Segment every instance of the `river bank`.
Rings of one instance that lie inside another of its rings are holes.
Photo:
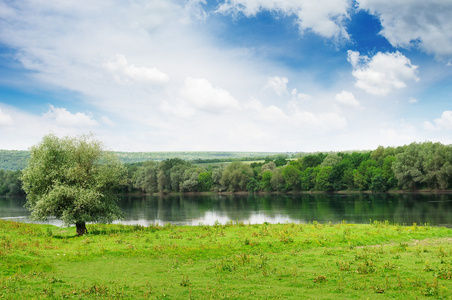
[[[138,195],[161,196],[167,196],[165,195],[174,196],[178,195],[195,196],[225,195],[247,195],[251,194],[258,195],[282,195],[289,194],[287,195],[296,194],[294,195],[301,194],[452,194],[452,189],[443,190],[437,189],[417,189],[415,190],[389,190],[385,192],[374,192],[369,190],[365,191],[342,190],[340,191],[260,191],[256,192],[240,191],[230,192],[232,191],[212,192],[167,192],[147,193],[143,192],[135,193],[122,193],[122,195]]]
[[[367,225],[347,224],[323,224],[315,222],[310,224],[248,224],[230,222],[211,226],[160,226],[88,225],[88,235],[76,237],[74,228],[62,228],[46,225],[26,224],[0,220],[2,236],[0,252],[1,257],[0,297],[10,299],[70,298],[124,299],[128,298],[155,299],[257,299],[298,298],[303,295],[313,299],[373,298],[416,299],[432,296],[448,300],[452,292],[452,229],[417,225],[403,226],[378,221]]]

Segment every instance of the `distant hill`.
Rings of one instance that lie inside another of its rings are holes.
[[[135,163],[152,160],[157,161],[162,161],[166,159],[174,158],[178,158],[184,160],[196,162],[211,161],[226,161],[239,160],[249,158],[261,158],[269,156],[273,156],[285,153],[269,152],[198,152],[194,151],[194,152],[189,151],[187,152],[115,152],[123,163]]]
[[[0,169],[7,170],[21,170],[25,168],[27,163],[27,161],[30,156],[30,152],[28,151],[5,150],[0,150]]]
[[[129,164],[130,163],[137,163],[150,160],[159,161],[172,158],[178,158],[190,161],[224,161],[239,160],[249,158],[261,158],[269,156],[275,156],[279,154],[285,154],[287,153],[267,152],[115,152],[123,163]],[[28,158],[30,157],[30,151],[0,150],[0,169],[7,170],[21,170],[26,167]]]

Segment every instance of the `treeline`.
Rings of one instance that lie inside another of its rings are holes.
[[[117,191],[122,193],[131,192],[162,193],[173,192],[229,192],[247,191],[251,192],[270,191],[362,191],[385,192],[389,190],[452,189],[452,146],[428,142],[395,147],[378,147],[375,151],[344,153],[319,153],[307,155],[291,160],[288,155],[267,156],[264,161],[251,163],[236,161],[219,166],[204,164],[208,161],[189,161],[178,158],[167,159],[161,162],[149,161],[142,163],[127,164],[129,182],[127,186],[118,187]],[[20,178],[21,171],[0,170],[0,196],[11,195],[23,195]]]
[[[261,152],[187,152],[112,152],[125,164],[135,164],[151,160],[154,161],[161,161],[172,158],[179,158],[186,161],[191,161],[194,163],[219,163],[235,161],[251,161],[262,160],[266,157],[271,157],[275,158],[281,155],[288,157],[293,156],[303,155],[303,153],[287,153]],[[25,168],[30,157],[30,151],[4,150],[0,150],[0,169],[7,170],[21,170]]]
[[[393,189],[447,189],[452,188],[452,147],[438,143],[426,142],[412,144],[399,147],[379,147],[373,151],[358,153],[321,153],[308,155],[295,160],[287,160],[283,156],[273,160],[269,159],[261,163],[246,163],[238,161],[233,162],[226,166],[205,168],[180,159],[168,159],[162,162],[149,161],[131,172],[131,185],[136,188],[148,193],[163,192],[202,192],[207,191],[220,192],[229,191],[233,192],[242,191],[338,191],[342,190],[383,192]]]
[[[23,195],[25,194],[22,189],[22,183],[20,179],[21,173],[21,171],[1,170],[0,171],[0,196],[12,196]]]
[[[25,168],[27,164],[27,160],[28,160],[30,156],[30,152],[28,151],[6,150],[0,150],[0,169],[5,170],[21,170]]]
[[[257,161],[261,160],[265,161],[266,160],[270,160],[287,159],[291,157],[291,155],[296,155],[294,154],[274,154],[276,155],[254,156],[236,157],[214,158],[200,158],[189,160],[191,162],[195,164],[203,164],[222,163],[226,163],[239,161],[244,162]]]

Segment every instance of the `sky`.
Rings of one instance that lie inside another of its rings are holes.
[[[120,151],[250,151],[299,152],[365,150],[428,141],[452,145],[452,0],[355,0],[96,0],[0,0],[0,149],[27,150],[49,133],[62,137],[91,134],[103,142],[107,150]]]

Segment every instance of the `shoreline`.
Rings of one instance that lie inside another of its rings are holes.
[[[365,191],[352,191],[348,190],[334,191],[267,191],[269,192],[263,191],[254,192],[242,191],[232,192],[228,191],[220,192],[167,192],[145,193],[121,193],[121,195],[138,195],[161,196],[173,196],[177,195],[194,196],[224,195],[251,195],[249,194],[258,195],[281,195],[288,194],[286,195],[297,194],[362,194],[452,194],[452,190],[422,189],[420,190],[391,190],[384,192],[373,192],[369,190]]]

